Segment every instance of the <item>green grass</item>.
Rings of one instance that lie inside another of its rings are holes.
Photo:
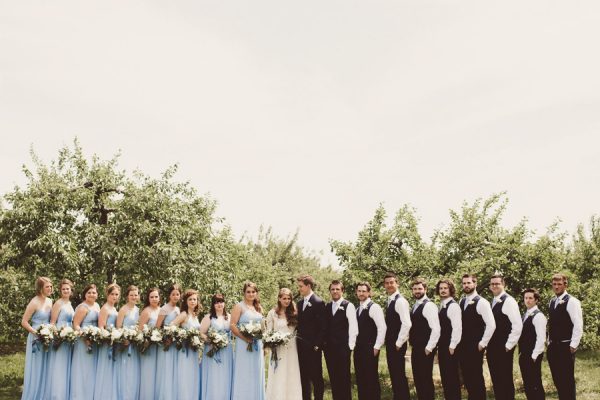
[[[23,374],[25,357],[23,351],[18,351],[13,347],[0,347],[0,400],[8,400],[19,399],[22,389]],[[578,353],[576,363],[576,381],[578,398],[589,400],[600,400],[600,381],[597,374],[600,369],[600,351],[587,351]],[[392,399],[390,381],[385,359],[385,354],[380,354],[380,376],[382,384],[382,399]],[[543,380],[548,400],[558,399],[546,359],[542,365]],[[522,400],[526,399],[522,386],[522,382],[516,356],[515,357],[515,384],[517,391],[516,399]],[[434,380],[437,398],[443,398],[437,363],[434,367]],[[485,375],[489,399],[494,399],[487,367],[483,367]],[[326,368],[324,364],[324,371],[326,383],[325,399],[332,400]],[[410,363],[407,358],[407,373],[412,390],[411,395],[416,398],[410,367]],[[356,390],[353,390],[354,399],[357,399]],[[466,398],[466,392],[463,392],[463,397]]]

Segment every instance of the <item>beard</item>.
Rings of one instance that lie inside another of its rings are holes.
[[[424,296],[424,293],[417,293],[413,295],[415,299],[419,300],[420,299]]]
[[[476,289],[474,288],[463,288],[463,292],[466,294],[470,294]]]

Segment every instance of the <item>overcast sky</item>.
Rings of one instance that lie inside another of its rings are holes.
[[[448,221],[448,210],[500,191],[508,191],[510,202],[505,223],[510,226],[526,216],[539,234],[558,217],[569,232],[600,210],[600,1],[514,1],[490,2],[478,0],[352,1],[115,1],[0,1],[0,194],[24,182],[20,166],[29,160],[30,145],[47,161],[56,157],[57,150],[78,136],[85,151],[108,157],[122,149],[121,166],[129,170],[138,168],[155,177],[172,163],[180,163],[179,180],[189,180],[202,193],[208,193],[219,202],[218,214],[225,217],[236,233],[255,235],[260,224],[269,225],[282,237],[300,230],[300,243],[324,253],[323,261],[336,263],[329,251],[328,239],[352,240],[382,201],[391,215],[406,202],[417,208],[425,238]]]

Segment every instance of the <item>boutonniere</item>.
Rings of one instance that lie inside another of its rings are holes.
[[[307,307],[312,307],[312,305],[309,301],[307,304]]]
[[[496,299],[496,303],[502,303],[502,299],[498,299],[497,301]]]
[[[467,303],[470,305],[474,304],[475,303],[474,300],[471,300]]]
[[[442,308],[445,308],[443,309],[447,308],[447,303],[443,303]]]
[[[344,307],[340,305],[338,308],[338,310],[344,310]]]
[[[561,305],[559,304],[563,304],[566,302],[562,299],[560,299],[557,303],[557,304]]]

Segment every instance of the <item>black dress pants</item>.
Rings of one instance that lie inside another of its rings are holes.
[[[427,356],[425,353],[425,347],[413,347],[411,353],[411,361],[414,381],[418,400],[434,400],[435,394],[432,375],[435,350]]]
[[[381,392],[378,369],[378,363],[379,357],[374,355],[374,350],[372,345],[358,345],[358,343],[354,351],[354,365],[356,377],[359,400],[379,400],[381,397]]]
[[[514,348],[509,351],[502,345],[500,346],[489,346],[487,350],[487,355],[488,365],[492,381],[495,398],[499,400],[514,400],[515,396],[514,380],[513,375]]]
[[[407,378],[405,365],[406,367],[405,357],[407,349],[407,342],[397,351],[396,347],[395,343],[386,343],[386,358],[392,386],[393,394],[393,400],[410,400],[410,392]]]
[[[347,345],[328,345],[325,350],[324,353],[332,390],[332,396],[333,400],[352,400],[351,391],[352,387],[351,384],[350,361],[351,351]]]
[[[298,340],[298,354],[303,400],[312,400],[312,393],[314,387],[314,400],[322,400],[324,393],[324,384],[322,366],[322,351],[320,350],[316,351],[309,345],[305,342]]]
[[[485,382],[483,376],[483,363],[484,351],[479,351],[477,344],[473,345],[463,345],[461,344],[459,352],[459,362],[463,378],[468,394],[468,400],[486,400],[486,393]]]
[[[438,356],[439,366],[445,400],[461,400],[461,391],[459,375],[459,370],[458,353],[455,351],[453,355],[450,354],[448,345],[438,348]]]
[[[545,393],[541,376],[541,367],[543,355],[539,355],[535,361],[533,361],[530,354],[519,354],[519,364],[526,396],[528,400],[545,400]]]
[[[575,354],[570,353],[570,342],[560,342],[556,343],[552,342],[548,347],[547,353],[548,361],[551,371],[554,383],[557,389],[558,395],[560,400],[571,400],[576,398],[576,389],[574,375]]]

